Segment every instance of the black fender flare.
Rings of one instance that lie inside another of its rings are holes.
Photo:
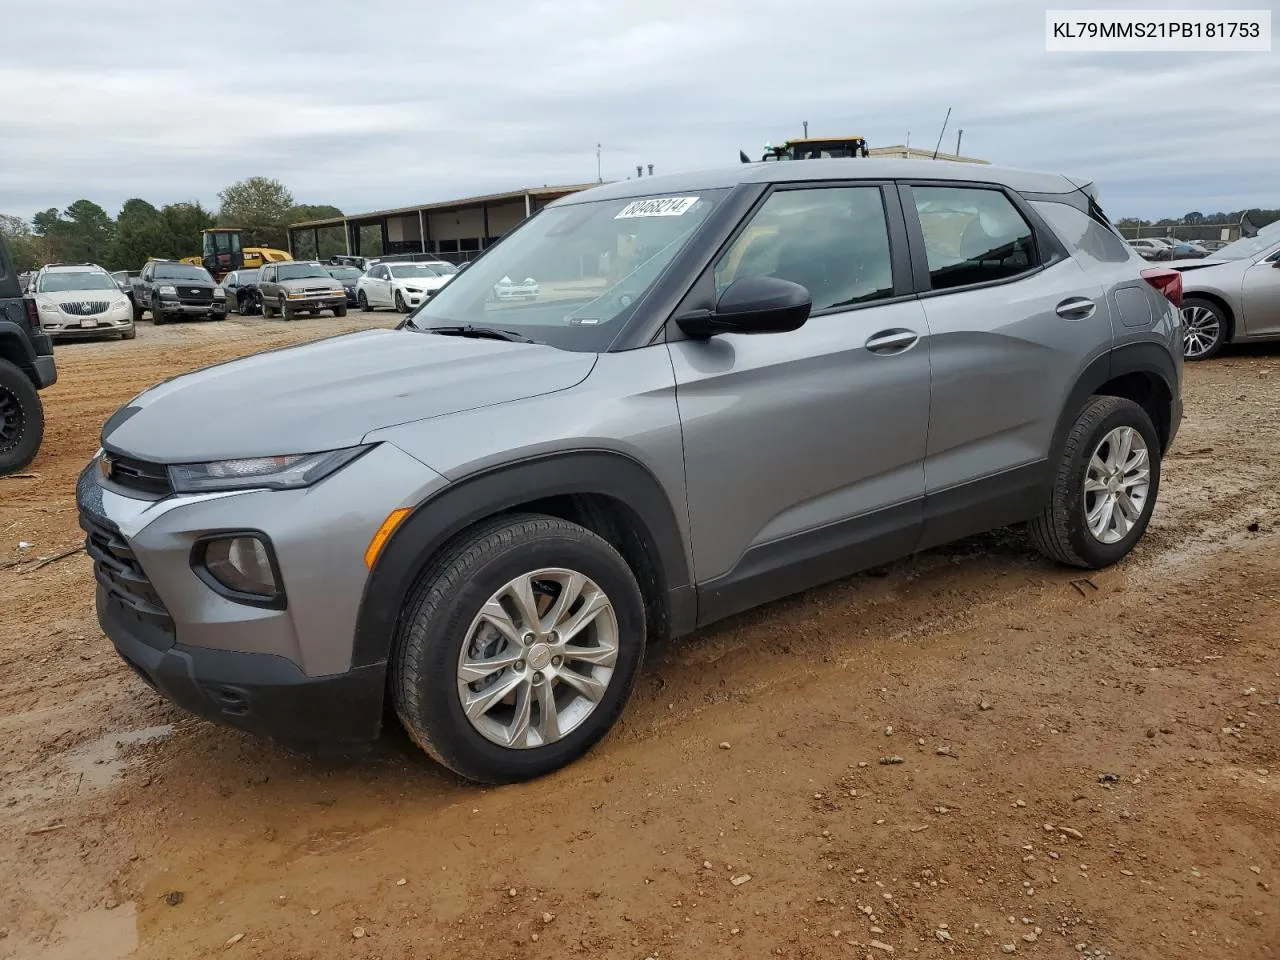
[[[1166,434],[1162,438],[1166,448],[1172,440],[1181,417],[1181,404],[1177,366],[1167,348],[1153,342],[1142,342],[1120,346],[1098,357],[1088,365],[1077,379],[1063,407],[1054,435],[1050,463],[1057,464],[1065,444],[1067,435],[1089,398],[1108,382],[1125,375],[1137,373],[1156,377],[1165,387],[1172,401],[1169,423],[1164,425]]]
[[[537,500],[566,495],[603,495],[625,504],[646,527],[661,566],[660,579],[668,599],[689,607],[669,612],[674,627],[693,620],[691,576],[683,539],[672,503],[653,473],[633,458],[613,451],[593,450],[560,453],[531,458],[479,472],[451,484],[419,504],[396,529],[379,556],[366,584],[357,619],[352,655],[352,668],[385,662],[390,655],[404,603],[432,557],[453,536],[483,519]]]

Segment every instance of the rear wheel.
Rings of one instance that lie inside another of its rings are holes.
[[[1219,354],[1227,342],[1229,322],[1224,310],[1212,301],[1194,297],[1184,298],[1182,313],[1184,358],[1188,360],[1202,360],[1209,359]]]
[[[439,762],[469,779],[492,783],[525,781],[563,767],[589,750],[613,726],[634,686],[643,656],[646,634],[642,596],[632,571],[611,545],[585,528],[554,517],[528,514],[502,517],[463,535],[430,564],[408,601],[391,668],[395,709],[411,738]]]
[[[42,405],[35,386],[23,371],[8,361],[0,359],[0,475],[20,470],[33,460],[42,442],[44,421]]]
[[[1111,396],[1095,396],[1082,410],[1068,435],[1054,482],[1051,498],[1043,513],[1028,525],[1032,541],[1040,552],[1061,563],[1096,570],[1119,561],[1133,549],[1148,525],[1157,498],[1161,468],[1161,442],[1147,411],[1129,399]]]
[[[261,301],[261,311],[264,318],[269,319],[274,318],[274,310],[269,305],[267,300],[264,297]]]

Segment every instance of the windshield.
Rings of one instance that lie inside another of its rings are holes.
[[[85,271],[83,272],[49,272],[41,276],[38,291],[43,293],[73,291],[102,290],[117,290],[117,284],[111,277],[103,273]]]
[[[1233,242],[1213,252],[1213,258],[1235,260],[1252,259],[1266,252],[1270,248],[1280,243],[1280,232],[1265,229],[1256,236],[1251,238],[1243,238]]]
[[[393,278],[432,278],[444,276],[457,272],[456,268],[448,271],[441,269],[441,264],[422,262],[414,262],[401,264],[387,265]]]
[[[212,277],[202,267],[186,264],[159,264],[155,267],[154,278],[159,279],[177,279],[202,281],[212,283]]]
[[[338,280],[353,280],[357,279],[362,275],[361,271],[354,267],[339,266],[327,268],[329,275]]]
[[[720,189],[690,192],[687,196],[592,201],[551,207],[532,217],[443,287],[412,322],[417,329],[466,325],[507,330],[566,349],[592,351],[606,348],[650,288],[728,191]]]
[[[248,269],[239,271],[234,274],[236,283],[242,286],[254,283],[258,280],[259,273],[259,269]]]
[[[277,280],[290,280],[314,278],[331,279],[328,273],[318,264],[295,263],[293,264],[282,264],[277,267]]]

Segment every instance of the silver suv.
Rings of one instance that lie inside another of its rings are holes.
[[[197,714],[299,745],[364,743],[378,736],[386,697],[411,737],[441,763],[479,782],[517,781],[553,771],[587,751],[616,721],[636,681],[647,640],[681,635],[741,610],[988,528],[1026,522],[1033,542],[1052,559],[1090,569],[1120,561],[1143,534],[1157,499],[1161,460],[1182,418],[1178,272],[1146,266],[1105,220],[1089,183],[1058,176],[925,161],[826,158],[604,185],[551,204],[487,251],[397,329],[367,331],[230,362],[169,380],[137,396],[104,424],[101,450],[80,478],[77,497],[96,571],[99,620],[121,655],[154,689]],[[493,295],[506,278],[536,278],[537,296],[515,300]]]

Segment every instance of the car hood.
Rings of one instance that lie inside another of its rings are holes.
[[[127,298],[124,293],[117,288],[109,289],[70,291],[61,291],[37,294],[39,298],[49,300],[61,305],[69,303],[84,302],[104,301],[110,304],[123,301],[127,302]]]
[[[103,429],[103,443],[119,453],[154,462],[173,463],[314,452],[357,445],[369,431],[567,389],[584,380],[596,362],[596,354],[563,351],[549,346],[437,335],[403,330],[381,330],[357,333],[262,353],[182,375],[144,392],[115,414]]]
[[[424,277],[422,278],[411,278],[395,279],[393,282],[396,287],[410,287],[418,289],[432,291],[440,289],[449,281],[450,277]]]

